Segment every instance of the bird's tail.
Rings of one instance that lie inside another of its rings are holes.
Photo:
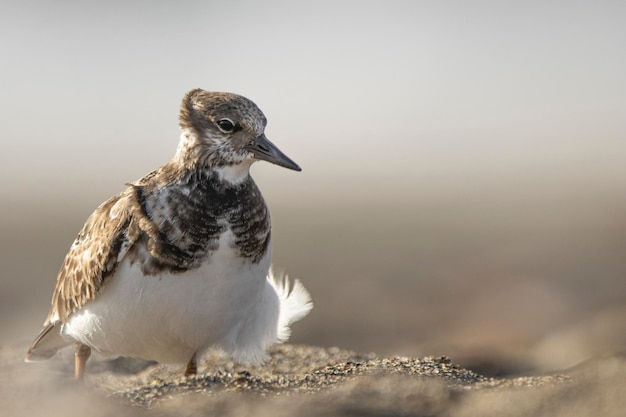
[[[270,268],[267,279],[275,290],[280,302],[279,316],[277,334],[277,342],[285,342],[289,337],[291,332],[289,326],[293,323],[302,319],[312,310],[313,304],[312,300],[308,292],[300,281],[295,279],[292,287],[287,274],[277,274]]]
[[[70,343],[61,336],[60,331],[61,327],[60,322],[55,323],[48,323],[43,329],[33,343],[28,352],[25,361],[28,362],[33,362],[48,359],[53,356],[56,352]]]

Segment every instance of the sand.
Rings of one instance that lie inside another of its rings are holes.
[[[579,366],[556,373],[506,378],[489,378],[455,364],[453,360],[447,356],[418,358],[400,357],[379,357],[374,354],[358,354],[349,350],[285,344],[271,348],[267,362],[259,366],[236,365],[218,353],[210,352],[201,360],[200,373],[194,377],[182,377],[182,368],[126,359],[107,360],[96,357],[90,362],[87,376],[83,384],[72,379],[72,353],[69,349],[47,362],[26,364],[21,361],[20,347],[3,348],[0,369],[3,376],[0,396],[1,416],[106,416],[113,415],[136,416],[237,416],[244,415],[267,416],[560,416],[622,416],[626,405],[626,358],[617,355],[589,360]]]

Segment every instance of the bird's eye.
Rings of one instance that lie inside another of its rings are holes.
[[[216,122],[217,127],[224,133],[232,133],[235,129],[235,125],[232,120],[225,118],[223,118]]]

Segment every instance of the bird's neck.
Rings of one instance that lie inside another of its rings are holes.
[[[194,169],[198,166],[206,165],[209,169],[211,164],[210,151],[203,148],[197,138],[189,133],[190,132],[183,131],[180,136],[179,142],[174,156],[170,163],[177,166],[184,170]]]
[[[249,176],[250,167],[254,161],[252,160],[245,160],[238,163],[229,163],[221,158],[216,153],[209,150],[204,146],[192,135],[184,131],[181,135],[177,150],[170,164],[172,164],[182,171],[190,172],[193,171],[202,172],[206,174],[215,173],[221,181],[234,185],[240,184],[246,180]]]

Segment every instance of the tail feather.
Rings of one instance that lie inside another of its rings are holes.
[[[285,342],[289,337],[291,332],[289,326],[293,323],[302,319],[313,309],[313,303],[310,295],[301,282],[295,279],[292,287],[288,275],[282,274],[276,274],[270,269],[267,279],[276,291],[280,301],[280,307],[277,334],[277,342]]]
[[[70,343],[61,336],[60,331],[60,323],[50,323],[45,326],[37,337],[28,351],[25,361],[30,362],[39,361],[48,359],[56,354],[56,352]]]

